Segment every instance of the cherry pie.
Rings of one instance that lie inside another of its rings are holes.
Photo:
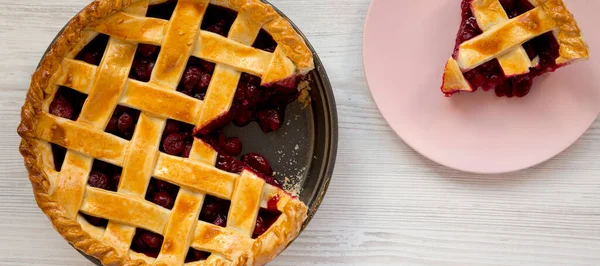
[[[34,74],[22,112],[22,120],[18,130],[22,138],[21,149],[39,207],[49,216],[58,232],[77,248],[109,265],[261,265],[271,260],[297,236],[306,217],[307,207],[297,198],[284,191],[275,179],[272,167],[262,155],[255,153],[242,154],[242,143],[238,138],[225,136],[219,129],[231,122],[240,127],[256,121],[265,132],[278,130],[282,124],[285,107],[297,98],[305,74],[314,68],[313,56],[299,33],[269,5],[257,0],[99,0],[90,4],[70,22],[51,47]]]
[[[561,0],[462,0],[462,19],[453,55],[446,64],[441,90],[447,97],[460,91],[495,90],[496,96],[523,97],[529,93],[534,78],[548,72],[552,72],[579,59],[587,59],[589,55],[588,47],[585,42],[574,18]]]

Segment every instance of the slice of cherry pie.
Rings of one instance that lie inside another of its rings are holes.
[[[297,98],[299,84],[306,73],[314,68],[313,56],[301,36],[269,5],[257,0],[162,0],[99,0],[90,4],[68,24],[44,58],[32,78],[18,131],[22,138],[21,149],[39,207],[48,215],[59,233],[77,248],[109,265],[261,265],[271,260],[297,236],[306,217],[307,207],[297,198],[284,191],[275,178],[272,166],[262,155],[253,152],[242,155],[242,143],[238,137],[226,137],[220,129],[231,122],[240,127],[256,121],[264,132],[277,131],[282,125],[285,107]]]
[[[582,37],[576,22],[562,0],[462,0],[462,20],[456,41],[456,45],[452,57],[448,60],[445,68],[441,90],[447,97],[461,91],[494,90],[497,96],[522,97],[529,93],[534,78],[548,72],[552,72],[579,59],[587,59],[589,55],[588,47]]]

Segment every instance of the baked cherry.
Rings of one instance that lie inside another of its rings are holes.
[[[206,260],[210,255],[210,253],[202,251],[197,250],[192,248],[189,248],[188,253],[186,256],[185,263],[193,262],[197,261]]]
[[[103,173],[95,171],[91,171],[88,181],[88,184],[93,187],[109,190],[110,186],[108,177]]]
[[[206,196],[199,218],[200,220],[215,224],[215,225],[224,226],[226,225],[227,217],[230,205],[229,201],[224,200],[211,196]]]
[[[242,156],[242,162],[243,162],[250,167],[255,171],[261,174],[263,174],[267,176],[271,176],[273,173],[272,169],[269,163],[266,159],[266,158],[261,155],[257,153],[249,153]]]
[[[49,112],[54,115],[64,118],[68,119],[72,119],[74,111],[72,106],[68,99],[61,95],[57,94],[51,103],[49,108]]]
[[[143,243],[149,248],[153,249],[157,249],[161,247],[163,241],[163,237],[162,236],[155,233],[146,231],[140,234],[140,237]]]
[[[255,227],[253,233],[253,238],[255,238],[261,235],[265,232],[266,232],[268,228],[266,224],[261,216],[258,216],[257,219]]]
[[[153,199],[153,202],[160,206],[161,206],[167,209],[172,209],[174,203],[174,199],[173,198],[169,193],[164,191],[161,191],[156,193]]]
[[[135,77],[139,80],[143,82],[148,82],[150,79],[152,71],[155,65],[155,62],[149,59],[143,58],[135,58],[132,65],[132,70],[135,75]]]
[[[165,191],[172,192],[176,190],[177,188],[178,187],[168,182],[161,180],[155,179],[154,186],[155,184],[155,189],[159,191]]]
[[[158,52],[159,48],[160,47],[148,44],[139,44],[137,49],[137,53],[142,56],[146,57],[150,57],[154,56]]]
[[[210,25],[206,30],[212,32],[226,37],[227,34],[225,30],[226,23],[225,20],[219,20],[214,24]]]
[[[267,32],[263,29],[261,29],[253,45],[251,45],[255,48],[263,50],[269,52],[273,53],[277,45],[272,36]]]
[[[244,169],[244,164],[236,160],[232,157],[231,156],[219,153],[217,157],[216,167],[221,170],[229,172],[238,174],[242,172]]]
[[[121,174],[116,174],[112,176],[112,187],[113,185],[115,192],[120,182],[121,176]]]
[[[181,157],[185,158],[189,158],[190,153],[193,146],[193,144],[191,143],[186,143],[186,144],[182,153],[181,152]]]
[[[125,133],[133,131],[134,119],[129,113],[125,112],[119,117],[118,122],[118,129],[120,133],[125,134]]]
[[[87,63],[94,65],[99,65],[100,61],[102,56],[99,51],[87,51],[82,53],[82,60]]]
[[[181,83],[183,87],[183,92],[189,95],[191,95],[193,90],[197,87],[201,80],[203,75],[202,71],[199,67],[193,66],[189,66],[191,67],[187,67],[182,77]]]
[[[508,11],[512,11],[515,7],[515,0],[499,0],[499,1],[502,5],[504,9]]]
[[[258,113],[259,124],[263,132],[277,131],[281,126],[283,122],[281,114],[276,110],[265,110]]]
[[[117,116],[111,116],[111,117],[108,123],[105,131],[111,133],[116,133],[118,129],[118,120]]]
[[[98,227],[103,227],[107,225],[108,221],[108,220],[101,218],[83,214],[81,215],[91,224]]]
[[[214,224],[218,226],[225,227],[227,223],[227,217],[224,215],[223,214],[219,214],[213,222],[213,224]]]
[[[234,156],[236,156],[240,154],[242,150],[242,144],[239,138],[235,137],[231,137],[233,138],[227,138],[224,143],[223,148],[225,152],[229,155]]]
[[[183,139],[181,135],[177,133],[173,133],[169,135],[168,135],[163,142],[163,148],[166,153],[172,155],[179,155],[183,150],[185,145]]]
[[[207,73],[213,73],[214,71],[215,65],[216,64],[205,60],[199,59],[200,60],[198,64],[199,64],[206,74]]]
[[[253,230],[252,238],[256,238],[260,236],[266,232],[278,218],[279,217],[281,213],[280,212],[276,210],[274,211],[261,208],[258,213],[254,231]]]
[[[208,88],[210,81],[212,77],[211,74],[207,73],[202,73],[198,85],[198,89],[201,91],[206,91],[207,87]]]
[[[165,128],[163,132],[163,135],[167,136],[173,133],[178,133],[180,130],[180,123],[174,120],[167,120]]]

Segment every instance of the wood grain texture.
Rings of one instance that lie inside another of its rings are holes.
[[[321,208],[307,229],[272,265],[584,265],[595,266],[600,264],[600,123],[596,123],[574,146],[550,161],[528,170],[506,175],[486,176],[461,173],[434,164],[407,147],[389,128],[377,110],[366,85],[362,65],[362,30],[370,0],[272,0],[273,4],[282,10],[303,30],[323,60],[334,88],[340,120],[339,152],[334,176]],[[86,4],[85,0],[26,1],[0,0],[0,161],[0,265],[91,265],[56,233],[35,203],[18,148],[19,138],[16,133],[20,111],[31,75],[46,47],[63,25]]]

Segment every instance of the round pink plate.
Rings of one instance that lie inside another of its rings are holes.
[[[600,110],[600,34],[595,27],[600,24],[600,17],[596,14],[600,7],[600,1],[580,0],[564,0],[577,19],[592,52],[592,59],[574,64],[537,78],[530,94],[524,98],[497,98],[493,92],[462,93],[449,98],[444,97],[440,90],[444,65],[452,52],[460,21],[460,0],[423,0],[419,1],[373,0],[365,24],[363,54],[366,75],[371,92],[383,116],[400,137],[415,150],[434,161],[446,166],[468,172],[483,173],[501,173],[519,170],[533,166],[549,159],[566,149],[582,135],[596,119]]]

